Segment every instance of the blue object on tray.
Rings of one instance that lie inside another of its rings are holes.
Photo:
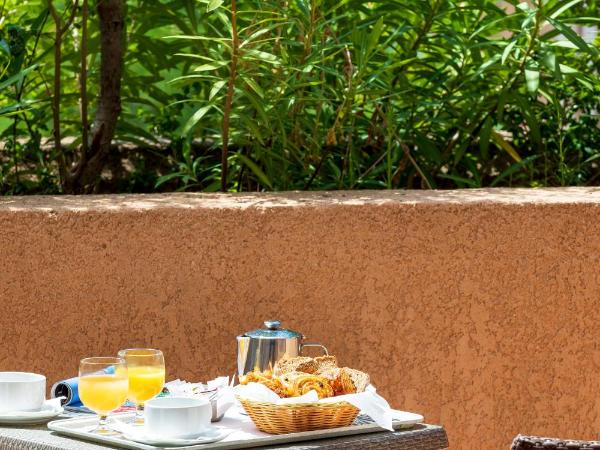
[[[61,397],[65,397],[61,401],[62,406],[81,406],[82,404],[79,397],[78,386],[79,377],[75,377],[73,378],[57,382],[52,386],[51,393],[51,398]]]
[[[79,377],[76,377],[61,381],[54,384],[51,389],[51,398],[64,397],[61,401],[62,406],[79,407],[83,406],[79,396],[78,387]],[[115,368],[113,365],[101,371],[105,374],[115,374]]]

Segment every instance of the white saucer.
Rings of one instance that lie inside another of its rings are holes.
[[[42,424],[47,422],[63,413],[64,409],[60,405],[60,400],[50,400],[45,402],[41,409],[38,411],[21,411],[0,413],[0,424],[19,425],[31,425]]]
[[[124,438],[139,443],[157,446],[186,446],[213,443],[221,440],[231,434],[232,430],[227,430],[211,427],[193,436],[186,437],[185,439],[181,438],[164,437],[150,434],[142,427],[137,427],[130,425],[113,423],[110,427],[122,433]]]

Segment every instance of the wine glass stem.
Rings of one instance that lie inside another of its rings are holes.
[[[136,408],[135,425],[143,425],[144,423],[144,404],[142,403],[138,403],[137,405],[136,403]]]
[[[97,430],[97,432],[101,434],[104,433],[110,433],[110,428],[109,430],[108,424],[107,415],[100,415],[99,422]]]

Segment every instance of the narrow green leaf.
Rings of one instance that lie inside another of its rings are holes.
[[[547,18],[548,22],[549,22],[570,41],[577,46],[580,50],[585,52],[594,56],[600,56],[600,51],[596,47],[590,46],[569,26],[557,20],[551,18]]]
[[[561,14],[575,5],[582,2],[584,0],[573,0],[561,6],[556,10],[553,13],[551,10],[550,18],[554,19],[561,15]],[[557,6],[558,6],[562,3],[558,2]]]
[[[271,189],[273,189],[273,185],[269,179],[260,167],[253,161],[251,159],[240,153],[237,153],[236,156],[239,159],[253,172],[263,185],[265,185]]]
[[[600,158],[600,152],[597,153],[586,159],[583,163],[586,164]]]
[[[8,44],[5,40],[1,39],[0,42],[0,50],[4,52],[6,55],[10,56],[11,52],[10,53],[10,48]]]
[[[577,49],[578,47],[574,44],[571,42],[567,40],[563,40],[559,41],[555,41],[550,43],[551,46],[556,47],[568,48],[573,49]]]
[[[7,87],[11,85],[22,81],[27,75],[38,67],[38,65],[33,65],[23,70],[1,82],[0,83],[0,91]]]
[[[512,41],[505,47],[501,60],[502,64],[504,64],[508,58],[515,45],[517,44],[517,40],[516,39]]]
[[[579,70],[563,64],[559,64],[559,66],[561,73],[566,74],[578,74],[580,73]]]
[[[383,29],[383,17],[380,17],[376,24],[374,26],[370,34],[368,47],[367,54],[370,55],[373,51],[377,45],[381,36]]]
[[[489,154],[488,152],[493,122],[491,117],[487,117],[481,129],[479,136],[479,145],[482,155],[485,160],[489,159]]]
[[[592,91],[594,90],[594,86],[586,79],[581,75],[575,75],[575,80],[577,81],[589,90]]]
[[[440,178],[449,179],[459,184],[459,188],[463,184],[471,188],[476,188],[480,187],[476,181],[471,179],[469,179],[455,175],[443,174],[439,174],[438,177]]]
[[[204,64],[199,66],[194,69],[195,72],[207,71],[214,70],[218,69],[227,65],[228,63],[224,61],[219,61],[221,62],[216,62]]]
[[[162,176],[158,178],[155,184],[155,188],[157,188],[163,184],[173,179],[182,177],[184,175],[180,172],[174,172]]]
[[[279,62],[276,56],[272,54],[265,52],[257,50],[249,50],[244,53],[245,56],[249,56],[253,58],[257,59],[273,64],[278,64]]]
[[[214,10],[218,8],[223,4],[224,0],[210,0],[207,6],[207,12],[213,11]]]
[[[500,181],[516,172],[522,168],[526,166],[531,162],[538,158],[541,155],[532,155],[513,164],[499,175],[493,181],[490,185],[491,187],[495,187]]]
[[[245,82],[255,91],[260,98],[264,98],[264,93],[262,89],[252,78],[246,77],[242,77]]]
[[[187,135],[196,125],[212,107],[212,105],[207,105],[200,108],[189,118],[184,127],[182,133],[183,135]]]
[[[522,160],[522,159],[514,147],[502,137],[499,133],[492,129],[491,135],[492,139],[495,143],[509,154],[514,160],[518,162]]]
[[[227,80],[221,80],[219,81],[218,81],[213,85],[209,94],[209,100],[212,100],[223,87],[227,84]]]
[[[272,29],[270,28],[263,28],[253,33],[240,44],[240,48],[242,48],[255,39],[260,36],[267,33]]]
[[[525,76],[527,87],[528,92],[535,94],[539,86],[539,82],[540,74],[539,69],[535,68],[530,69],[525,69]]]

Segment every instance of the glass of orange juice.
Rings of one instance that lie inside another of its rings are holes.
[[[80,399],[86,407],[98,414],[100,418],[98,427],[92,432],[105,435],[117,434],[108,428],[107,423],[108,414],[122,406],[127,397],[128,387],[128,380],[126,362],[122,358],[106,357],[94,357],[81,359],[79,369],[79,383],[78,388]]]
[[[143,424],[143,416],[144,402],[151,399],[157,395],[162,391],[165,381],[165,365],[163,353],[159,350],[151,349],[126,349],[118,352],[118,356],[126,361],[128,374],[129,388],[127,398],[136,405],[136,417],[135,424],[139,425]]]

